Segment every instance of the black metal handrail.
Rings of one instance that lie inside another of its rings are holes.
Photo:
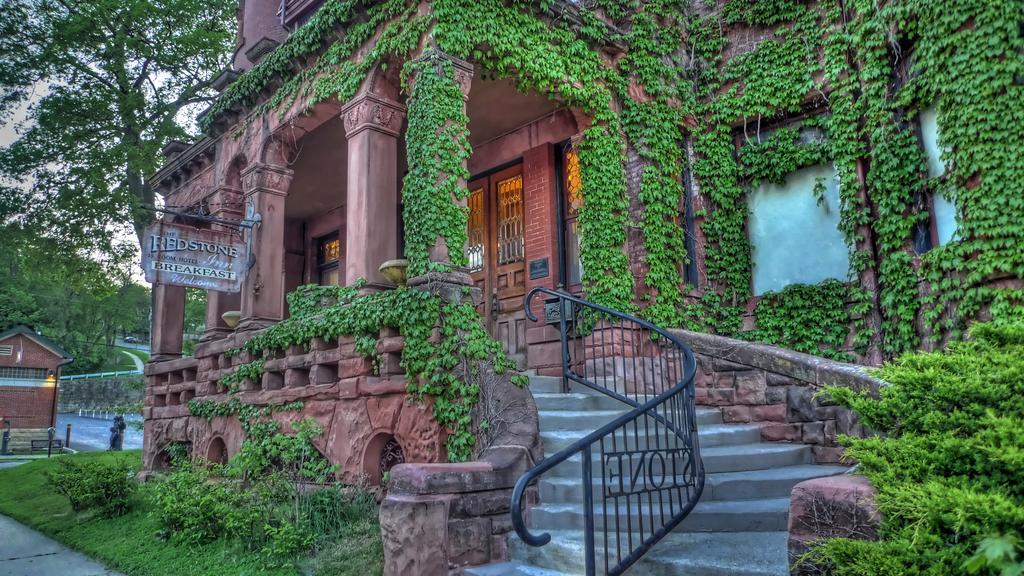
[[[692,351],[676,336],[640,318],[583,300],[570,294],[545,288],[534,288],[523,299],[527,318],[537,321],[530,302],[540,293],[548,294],[545,310],[549,322],[556,316],[562,345],[563,392],[574,382],[625,402],[632,409],[534,466],[519,478],[513,491],[511,509],[513,527],[522,540],[533,547],[550,543],[550,533],[532,534],[525,525],[522,502],[527,487],[552,468],[580,456],[583,498],[586,575],[597,574],[597,534],[602,534],[604,575],[620,575],[684,520],[699,500],[706,480],[697,438],[694,381],[696,362]],[[600,456],[600,504],[595,505],[594,453]]]

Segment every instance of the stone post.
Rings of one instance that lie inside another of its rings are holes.
[[[220,339],[231,333],[232,328],[228,327],[222,317],[225,312],[240,310],[241,302],[240,293],[223,292],[207,290],[207,302],[205,328],[201,341],[208,341]],[[242,221],[242,194],[240,190],[228,187],[222,187],[214,195],[212,216],[221,219]],[[233,231],[231,227],[214,223],[212,229],[220,231]]]
[[[251,265],[241,292],[241,319],[239,330],[245,331],[261,329],[277,322],[284,317],[284,247],[285,201],[294,171],[281,166],[259,163],[248,166],[241,174],[246,205],[251,205],[262,220],[252,231],[252,245]]]
[[[384,287],[390,285],[377,268],[384,262],[399,257],[398,232],[399,185],[398,180],[398,139],[405,117],[405,108],[401,104],[370,93],[363,93],[347,104],[342,112],[348,142],[345,259],[345,284],[351,284],[360,278],[366,278],[370,287]]]
[[[474,67],[470,63],[440,51],[432,47],[423,53],[419,60],[439,59],[451,64],[454,71],[454,81],[458,86],[463,96],[463,107],[468,99],[474,73]],[[441,284],[450,284],[454,286],[473,286],[473,280],[466,270],[453,270],[448,273],[442,273],[432,272],[420,277],[409,279],[409,286],[419,286],[429,283],[434,285]],[[430,251],[429,258],[431,262],[451,265],[451,257],[443,238],[438,237]],[[466,198],[452,198],[452,202],[465,207],[467,202]],[[409,88],[411,93],[416,80],[414,76],[409,79]],[[466,187],[466,182],[460,178],[459,187]]]
[[[184,325],[185,287],[160,284],[154,284],[152,289],[153,309],[151,352],[151,361],[160,361],[178,358],[182,355],[182,346]]]

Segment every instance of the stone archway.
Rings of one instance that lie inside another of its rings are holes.
[[[205,456],[209,462],[220,464],[226,464],[228,460],[228,452],[226,444],[223,438],[219,436],[215,436],[210,441],[207,448]]]
[[[394,466],[405,462],[404,450],[398,440],[389,432],[380,432],[373,437],[368,444],[363,456],[363,471],[370,485],[373,486],[381,484],[383,478]]]

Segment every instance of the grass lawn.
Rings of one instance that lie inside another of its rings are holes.
[[[198,546],[178,545],[158,538],[160,527],[156,519],[150,516],[149,488],[144,486],[136,493],[132,511],[122,517],[110,519],[96,516],[89,512],[74,513],[65,497],[51,491],[46,484],[46,472],[54,466],[53,460],[37,460],[12,468],[0,470],[0,513],[32,527],[128,576],[242,576],[253,574],[276,576],[297,576],[303,574],[322,576],[359,576],[380,574],[382,570],[382,550],[376,518],[354,523],[335,544],[300,562],[299,566],[269,567],[265,559],[236,545],[219,542]],[[141,451],[127,451],[119,453],[86,453],[62,457],[67,458],[107,460],[121,458],[140,461]]]

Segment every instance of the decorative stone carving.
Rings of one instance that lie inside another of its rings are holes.
[[[288,190],[294,171],[280,166],[258,163],[247,167],[241,172],[241,176],[244,194],[248,196],[260,192],[283,196],[287,195]]]
[[[344,107],[342,114],[347,137],[351,138],[364,130],[371,129],[395,137],[399,136],[405,117],[405,108],[398,103],[381,98],[372,94],[358,96]]]
[[[459,86],[464,99],[468,99],[474,75],[474,69],[473,65],[466,61],[450,55],[435,48],[430,48],[423,53],[418,60],[421,61],[432,60],[447,61],[451,63],[454,69],[455,81]],[[416,77],[413,77],[408,80],[410,93],[412,91]]]

